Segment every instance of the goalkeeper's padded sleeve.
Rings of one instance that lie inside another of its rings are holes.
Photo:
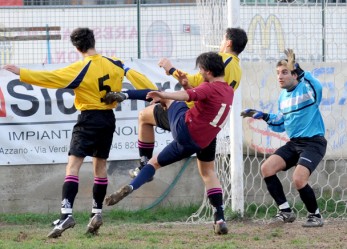
[[[267,113],[263,113],[262,119],[266,122],[269,120],[269,114]]]
[[[304,71],[300,66],[298,63],[295,63],[294,69],[295,67],[294,71],[298,76],[298,80],[300,80],[304,75]]]

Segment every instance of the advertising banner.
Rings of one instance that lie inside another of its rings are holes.
[[[69,89],[47,89],[29,85],[19,81],[18,76],[4,70],[0,70],[0,129],[1,133],[0,154],[0,165],[43,164],[66,163],[72,129],[79,113],[73,105],[74,95],[73,91]],[[334,158],[346,157],[347,130],[346,125],[347,72],[340,63],[301,63],[302,68],[309,71],[322,82],[323,90],[323,96],[320,107],[325,124],[328,146],[326,156]],[[275,63],[256,63],[248,62],[242,64],[243,74],[241,83],[242,91],[242,108],[253,108],[268,112],[277,113],[277,99],[281,90],[277,81]],[[147,106],[148,102],[133,100],[125,100],[115,109],[116,121],[116,128],[113,139],[109,160],[129,160],[138,159],[138,113]],[[286,133],[277,133],[270,131],[264,121],[245,118],[243,122],[244,147],[250,149],[246,151],[256,153],[271,154],[288,140]],[[163,69],[159,68],[156,60],[148,60],[142,59],[125,62],[126,66],[137,70],[145,75],[162,90],[169,91],[176,91],[181,89],[180,84],[171,76],[166,75]],[[172,139],[171,133],[155,127],[155,153],[160,152]],[[194,58],[185,60],[172,60],[173,65],[190,73],[196,73],[195,62]],[[33,69],[50,70],[62,67],[67,64],[52,64],[50,65],[25,65],[21,66]],[[134,88],[125,77],[122,90]],[[229,137],[228,124],[218,137]],[[219,145],[223,144],[219,139]],[[92,159],[87,157],[87,161]]]
[[[79,113],[74,106],[74,92],[70,89],[46,89],[30,85],[19,81],[19,77],[5,70],[0,70],[0,128],[1,132],[0,155],[0,165],[40,164],[63,163],[67,162],[71,133]],[[123,160],[139,158],[137,145],[138,135],[138,113],[148,105],[145,101],[125,100],[115,109],[116,121],[116,128],[113,139],[109,160]],[[171,76],[166,75],[163,69],[158,67],[157,60],[137,60],[124,63],[129,67],[135,69],[144,74],[162,90],[171,91],[181,89],[178,81]],[[159,151],[172,141],[171,133],[155,127],[156,136],[155,153]],[[49,64],[47,65],[23,65],[19,67],[41,70],[52,70],[66,66],[66,64]],[[195,60],[190,60],[172,62],[180,68],[184,68],[188,72],[195,72]],[[125,77],[123,84],[123,89],[135,89]],[[87,157],[86,162],[92,159]]]

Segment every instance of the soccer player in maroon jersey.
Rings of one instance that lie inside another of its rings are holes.
[[[234,90],[228,83],[224,81],[224,70],[225,66],[222,58],[219,54],[212,52],[204,53],[197,57],[196,64],[200,70],[200,74],[204,77],[204,82],[197,87],[183,91],[169,92],[152,91],[147,94],[147,98],[152,98],[152,103],[160,101],[167,109],[170,128],[174,140],[162,150],[159,154],[152,157],[130,184],[125,186],[105,199],[106,205],[114,205],[132,192],[140,187],[151,179],[154,175],[157,169],[188,157],[195,153],[197,153],[208,146],[216,137],[225,124],[229,115],[233,99]],[[216,195],[216,199],[212,201],[216,209],[215,216],[215,233],[220,234],[225,234],[229,232],[225,222],[223,206],[222,196]],[[184,73],[179,72],[178,78],[182,84],[186,84],[188,79]],[[190,102],[195,100],[195,105],[190,109],[184,101]],[[204,136],[200,136],[203,132]]]
[[[154,125],[170,132],[170,127],[168,119],[168,111],[159,104],[154,105],[150,105],[139,112],[139,125],[138,144],[140,159],[140,165],[128,172],[133,179],[153,155],[155,140]],[[222,56],[225,68],[224,81],[228,83],[235,91],[238,87],[241,81],[242,71],[239,62],[239,56],[245,48],[248,41],[247,33],[241,28],[227,28],[224,34],[220,45],[219,54]],[[197,157],[197,164],[200,175],[205,185],[206,193],[209,200],[214,209],[215,214],[222,213],[219,209],[223,207],[221,203],[223,203],[223,194],[221,184],[214,169],[215,167],[214,163],[216,151],[216,137],[208,146],[196,153]],[[113,101],[121,102],[127,99],[138,99],[145,100],[145,95],[138,94],[138,91],[126,91],[117,93],[109,92],[105,98],[109,97],[110,103]],[[198,86],[205,80],[199,71],[197,74],[187,74],[187,81],[182,85],[184,89],[193,88]],[[159,66],[163,68],[167,74],[172,76],[178,79],[178,71],[167,58],[162,58],[159,62]],[[188,107],[193,107],[194,101],[187,103]],[[217,220],[219,215],[215,215],[215,221]]]

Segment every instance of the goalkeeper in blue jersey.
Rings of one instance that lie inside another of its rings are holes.
[[[291,49],[285,50],[288,60],[282,60],[277,63],[277,76],[280,87],[283,89],[278,100],[278,114],[266,113],[252,109],[248,109],[242,112],[241,116],[264,120],[268,125],[270,129],[276,132],[286,132],[290,139],[286,144],[275,151],[261,166],[261,171],[268,190],[270,194],[274,199],[280,210],[270,223],[284,223],[293,222],[296,218],[295,214],[288,203],[285,196],[282,185],[276,174],[281,171],[285,171],[295,166],[292,178],[295,187],[298,191],[302,200],[306,207],[308,214],[307,221],[302,225],[305,227],[320,227],[324,224],[323,219],[320,213],[314,192],[308,183],[309,177],[316,168],[326,153],[327,142],[324,137],[325,133],[325,128],[322,116],[320,112],[319,107],[322,97],[322,86],[320,82],[312,76],[310,72],[304,71],[295,62],[295,55]]]
[[[69,153],[68,162],[66,168],[66,175],[62,190],[61,217],[54,224],[54,228],[48,235],[49,238],[57,238],[68,228],[74,227],[75,223],[72,213],[74,201],[78,191],[79,179],[79,171],[86,156],[93,156],[94,177],[92,211],[90,220],[87,226],[87,233],[96,234],[103,222],[101,214],[108,183],[106,167],[106,161],[109,155],[110,150],[115,129],[115,117],[113,109],[116,107],[116,103],[106,104],[104,98],[107,92],[121,90],[124,76],[126,76],[137,89],[157,89],[155,85],[146,77],[134,70],[125,67],[121,60],[115,57],[109,58],[98,54],[95,49],[95,39],[93,31],[87,28],[77,28],[70,34],[70,40],[83,57],[83,60],[74,63],[64,68],[51,71],[39,71],[20,68],[13,65],[7,65],[3,68],[18,75],[21,81],[30,84],[48,88],[64,88],[73,89],[75,96],[74,104],[77,110],[81,111],[76,124],[73,129]]]

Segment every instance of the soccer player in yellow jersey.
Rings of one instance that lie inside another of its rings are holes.
[[[157,126],[165,130],[170,130],[167,112],[160,104],[148,106],[139,113],[139,127],[138,144],[140,156],[140,166],[129,171],[131,177],[136,177],[141,169],[152,156],[154,148],[155,139],[153,126]],[[219,56],[221,54],[225,67],[225,72],[224,81],[236,90],[240,83],[242,72],[239,63],[238,55],[244,50],[248,41],[246,32],[240,28],[227,28],[220,46]],[[198,165],[200,174],[204,182],[208,197],[215,210],[214,216],[215,222],[224,221],[223,200],[222,188],[219,180],[214,170],[214,163],[216,148],[216,138],[208,146],[197,153]],[[188,84],[182,85],[186,89],[196,87],[200,85],[203,81],[203,77],[200,72],[196,74],[187,74]],[[169,76],[171,75],[178,79],[178,73],[169,60],[164,58],[159,61],[159,66],[163,68]],[[120,102],[127,98],[134,99],[132,93],[137,91],[126,91],[117,94],[111,93],[107,94],[114,100]],[[215,226],[215,232],[219,234],[219,226]],[[191,102],[186,104],[190,107],[195,103]]]
[[[72,215],[73,204],[78,191],[79,177],[79,171],[86,156],[93,157],[94,176],[93,195],[93,203],[90,221],[87,227],[87,233],[96,234],[103,222],[101,214],[103,202],[105,197],[108,183],[106,167],[106,161],[109,155],[110,150],[115,129],[115,121],[114,109],[117,103],[107,104],[103,101],[107,92],[121,90],[124,76],[126,76],[137,89],[157,89],[155,85],[145,76],[131,69],[125,67],[123,63],[120,59],[114,57],[108,58],[97,53],[95,49],[95,40],[93,31],[87,28],[77,28],[71,33],[70,38],[72,43],[81,54],[83,56],[83,60],[74,63],[64,68],[51,71],[36,71],[17,67],[13,65],[5,65],[4,69],[19,75],[21,81],[30,84],[48,88],[69,88],[74,90],[75,96],[74,105],[81,112],[78,116],[78,120],[73,129],[66,170],[66,175],[62,190],[61,217],[54,223],[55,227],[48,235],[49,238],[58,238],[66,229],[74,227],[75,221]]]

